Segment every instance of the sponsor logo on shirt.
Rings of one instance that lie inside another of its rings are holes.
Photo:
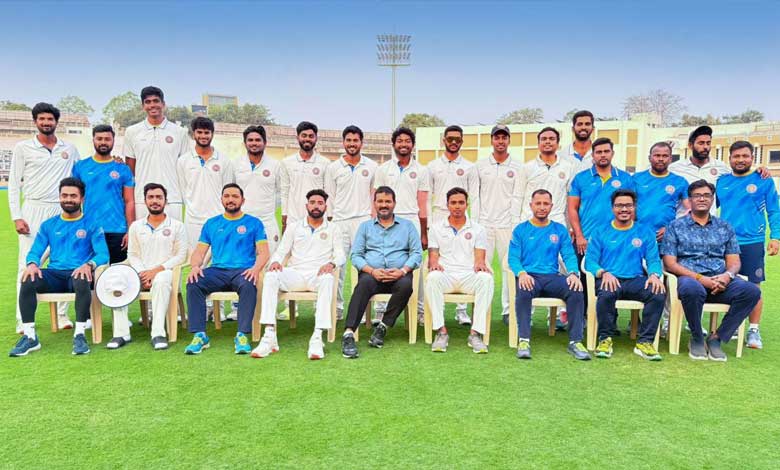
[[[459,176],[463,176],[464,174],[464,170],[462,169],[457,169],[456,173],[458,177]]]
[[[754,184],[750,184],[746,186],[746,191],[751,194],[755,193],[757,190],[757,186]]]
[[[262,175],[265,177],[269,177],[271,173],[270,172],[268,169],[264,169],[266,170],[263,170]]]
[[[508,170],[506,174],[508,178],[513,178],[514,176],[514,172],[512,170]]]
[[[245,234],[247,230],[245,226],[243,225],[239,225],[236,230],[238,234]]]
[[[560,179],[565,179],[566,177],[566,176],[565,172],[560,171],[558,175]]]
[[[328,236],[328,234],[324,232],[322,232],[321,234],[320,232],[320,237],[322,240],[326,240]]]
[[[634,247],[638,248],[642,246],[642,240],[639,238],[633,238],[631,242]]]
[[[611,184],[614,188],[618,188],[622,185],[621,184],[620,180],[613,180]]]
[[[221,168],[219,164],[215,164],[212,166],[212,170],[216,172],[220,171]]]
[[[559,240],[559,237],[556,235],[558,234],[551,234],[549,237],[550,242],[554,244],[557,244]]]
[[[715,176],[719,173],[718,172],[716,168],[711,168],[710,170],[710,174],[714,176]]]
[[[362,176],[367,177],[369,176],[369,171],[365,169],[362,172]]]
[[[673,185],[667,185],[665,188],[665,190],[667,194],[671,195],[674,193],[675,189]]]
[[[320,173],[320,169],[318,167],[314,167],[312,170],[312,173],[315,175],[319,175]]]
[[[163,230],[162,233],[163,236],[167,237],[171,235],[171,230],[168,228],[167,228]]]
[[[87,233],[86,230],[82,229],[78,229],[75,234],[77,238],[82,239],[86,238]]]
[[[112,171],[111,170],[110,175],[111,178],[116,180],[117,179],[120,177],[119,173],[116,171]]]
[[[470,232],[466,232],[464,236],[466,240],[470,240],[472,238],[472,234]]]
[[[69,154],[65,151],[64,150],[61,154],[61,156],[63,159],[67,159],[69,156]]]
[[[173,143],[174,141],[173,137],[171,136],[167,136],[165,139],[165,141],[169,144]]]
[[[412,171],[409,175],[411,179],[415,179],[417,176],[416,172]]]

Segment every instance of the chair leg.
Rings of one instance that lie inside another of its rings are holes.
[[[676,302],[671,305],[669,323],[668,337],[669,345],[669,353],[673,355],[678,355],[680,346],[682,323],[683,314],[680,302]]]
[[[409,344],[416,344],[417,339],[417,335],[418,321],[416,309],[416,299],[415,299],[413,308],[411,303],[407,310],[407,319],[409,326]]]
[[[149,328],[148,307],[149,302],[145,300],[140,300],[139,302],[140,304],[141,322],[144,327],[148,329]]]
[[[518,340],[518,328],[516,315],[512,312],[509,316],[509,327],[508,325],[509,330],[508,334],[509,340],[509,347],[515,349],[513,348],[517,348]]]
[[[638,310],[631,310],[631,320],[630,339],[635,340],[637,339],[637,334],[639,322],[640,315]]]
[[[555,336],[556,328],[557,315],[558,307],[549,307],[548,336]]]
[[[486,322],[485,333],[483,336],[483,341],[487,347],[488,346],[489,346],[490,341],[491,323],[491,310],[493,310],[489,308],[486,314]]]
[[[719,316],[718,312],[710,312],[709,331],[710,334],[715,331],[717,330],[718,322],[718,316]]]
[[[56,334],[59,330],[57,320],[57,302],[49,302],[50,319],[51,325],[51,331]]]
[[[743,321],[738,329],[738,336],[737,341],[738,341],[736,349],[736,357],[741,358],[743,353],[743,349],[745,340],[745,334],[747,319]]]
[[[221,330],[222,326],[220,310],[221,306],[220,303],[222,302],[220,301],[215,300],[214,302],[213,300],[213,315],[215,327],[216,330]]]
[[[186,329],[188,325],[187,313],[185,307],[183,296],[180,292],[178,295],[178,302],[179,314],[181,317],[181,325],[183,329]]]
[[[102,341],[102,330],[103,326],[102,317],[102,305],[97,298],[97,297],[93,290],[92,299],[90,307],[91,312],[92,328],[92,336],[94,344],[100,344]]]
[[[589,300],[587,311],[587,349],[591,351],[595,350],[596,346],[597,332],[597,318],[595,308],[595,297],[591,296]]]
[[[292,300],[290,301],[289,302],[289,329],[293,329],[297,328],[297,326],[296,301]]]
[[[660,352],[659,348],[660,346],[660,337],[661,327],[662,321],[661,321],[656,331],[656,332],[653,345],[656,350],[656,351]]]
[[[426,344],[432,344],[432,316],[427,295],[424,302],[424,326],[425,340]]]
[[[336,298],[334,294],[331,307],[331,327],[328,331],[327,341],[332,344],[335,340],[336,334],[337,321],[336,302]],[[338,284],[335,281],[334,284]]]
[[[178,302],[176,298],[172,298],[169,306],[166,318],[167,325],[168,339],[169,342],[176,342],[178,338],[178,323],[177,319],[178,311]]]

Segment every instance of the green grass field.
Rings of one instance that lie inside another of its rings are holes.
[[[541,310],[534,317],[533,361],[519,362],[506,342],[507,330],[500,321],[500,303],[495,301],[490,354],[474,355],[466,346],[467,331],[451,321],[451,344],[447,354],[431,354],[420,329],[417,345],[409,345],[402,325],[391,330],[384,350],[369,349],[362,334],[359,360],[342,359],[338,342],[327,347],[325,361],[307,361],[306,348],[313,324],[310,306],[305,307],[296,331],[280,325],[280,352],[262,361],[232,354],[235,323],[226,323],[221,332],[210,331],[213,347],[197,357],[183,355],[188,333],[167,351],[152,352],[148,333],[139,324],[132,328],[134,343],[116,352],[97,345],[87,357],[72,357],[70,332],[50,333],[46,308],[39,308],[38,327],[43,350],[22,359],[5,357],[17,339],[14,330],[16,239],[9,216],[6,191],[0,193],[1,296],[0,347],[0,467],[83,468],[138,468],[321,467],[477,468],[481,467],[610,468],[777,468],[780,406],[778,396],[780,325],[776,315],[780,278],[777,258],[769,261],[770,280],[765,287],[764,351],[746,350],[741,361],[733,357],[734,342],[727,345],[728,363],[692,362],[686,355],[670,356],[662,340],[663,362],[649,363],[634,355],[627,335],[618,338],[613,359],[578,363],[565,353],[566,335],[548,338]],[[107,320],[103,336],[110,338],[110,324]],[[136,303],[130,318],[138,319]],[[621,328],[628,315],[621,314]]]

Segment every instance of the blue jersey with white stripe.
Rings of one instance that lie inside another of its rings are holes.
[[[100,223],[104,231],[108,233],[126,233],[128,229],[125,216],[125,205],[123,195],[123,189],[127,187],[131,188],[135,186],[133,175],[126,164],[117,162],[112,159],[106,162],[99,162],[92,157],[77,162],[73,169],[73,176],[83,181],[86,187],[83,209],[92,218]]]
[[[229,218],[225,213],[207,220],[201,231],[199,242],[211,246],[212,258],[211,266],[226,269],[246,269],[252,267],[256,260],[256,243],[266,243],[267,239],[263,224],[259,219],[248,214],[243,214],[236,218]]]
[[[513,273],[517,275],[521,272],[536,274],[554,274],[559,272],[559,255],[562,257],[568,273],[579,272],[577,261],[570,236],[566,227],[559,223],[550,220],[546,225],[539,226],[534,224],[531,219],[516,226],[513,232],[508,251],[508,264]]]
[[[649,170],[634,174],[633,178],[636,185],[637,199],[637,220],[656,232],[676,218],[677,205],[688,198],[687,193],[688,182],[680,176],[668,172],[664,175],[660,176],[654,174]]]
[[[662,273],[660,257],[654,231],[639,223],[634,223],[629,227],[624,229],[616,228],[612,222],[594,234],[587,248],[585,258],[585,269],[594,274],[603,269],[618,278],[629,279],[644,275],[643,261],[647,264],[647,274],[656,274],[660,277]]]
[[[632,176],[623,170],[613,167],[609,179],[603,181],[598,173],[595,165],[589,169],[580,172],[572,180],[569,196],[575,196],[580,198],[579,215],[582,232],[586,239],[590,239],[594,232],[600,227],[608,225],[614,217],[612,212],[611,195],[619,189],[635,190],[635,185]]]
[[[728,222],[734,229],[739,244],[763,243],[766,237],[767,219],[769,223],[770,233],[773,239],[780,239],[780,204],[777,191],[772,178],[762,179],[758,173],[752,172],[743,176],[730,174],[721,176],[717,181],[716,190],[717,199],[720,206],[720,218]]]
[[[87,218],[83,214],[77,219],[65,219],[60,215],[51,218],[43,222],[37,234],[32,247],[27,255],[26,263],[34,263],[40,266],[42,257],[47,248],[50,248],[48,268],[56,270],[73,270],[90,261],[94,261],[97,266],[108,263],[109,255],[103,230],[92,217]]]

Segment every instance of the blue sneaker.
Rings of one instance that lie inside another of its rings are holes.
[[[185,349],[185,354],[190,355],[195,355],[201,353],[203,349],[207,349],[209,346],[209,339],[204,332],[197,332],[194,336],[191,342]]]
[[[91,352],[84,334],[79,334],[74,336],[73,341],[73,346],[72,355],[82,355],[87,354]]]
[[[10,351],[9,356],[12,357],[19,357],[24,356],[31,352],[37,351],[41,349],[41,346],[37,336],[34,340],[25,335],[23,335],[16,344],[14,348]]]
[[[235,354],[249,354],[251,351],[251,346],[249,340],[245,334],[239,331],[234,339]]]

